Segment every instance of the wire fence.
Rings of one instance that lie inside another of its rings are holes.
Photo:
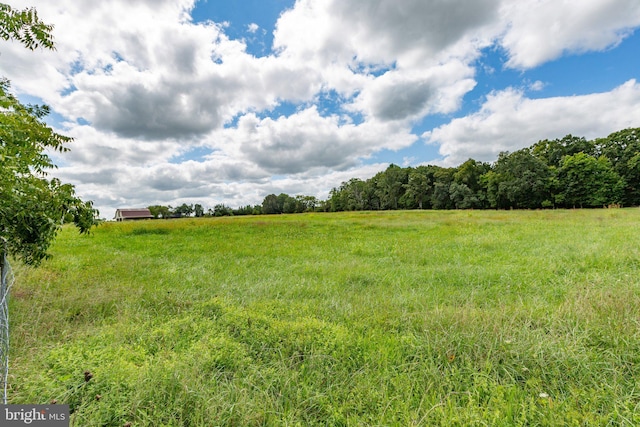
[[[13,273],[8,258],[6,248],[6,242],[0,240],[0,382],[2,387],[3,397],[3,404],[7,405],[7,395],[9,359],[9,313],[8,308],[9,292],[14,280]]]

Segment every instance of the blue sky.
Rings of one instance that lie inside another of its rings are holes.
[[[16,9],[35,5],[42,19],[55,25],[56,52],[28,52],[15,43],[3,43],[0,69],[23,101],[48,103],[54,111],[48,121],[60,131],[75,138],[70,152],[55,157],[59,167],[53,174],[75,185],[80,196],[93,200],[106,218],[117,208],[188,203],[240,205],[260,203],[269,193],[306,194],[326,198],[330,189],[353,177],[365,179],[393,163],[408,167],[428,163],[454,167],[469,158],[492,162],[501,151],[519,149],[546,138],[560,138],[567,134],[596,138],[627,127],[640,127],[640,2],[625,0],[475,0],[401,0],[162,0],[134,2],[115,0],[109,2],[24,0],[9,2]]]

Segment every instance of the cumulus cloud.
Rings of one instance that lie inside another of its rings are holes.
[[[336,115],[325,117],[321,116],[316,107],[312,106],[288,117],[270,118],[259,119],[255,114],[247,114],[239,119],[237,128],[223,130],[219,135],[219,145],[236,157],[244,158],[273,174],[297,174],[316,169],[328,170],[344,170],[359,164],[358,160],[384,148],[398,149],[410,145],[416,141],[417,137],[401,127],[391,124],[368,122],[358,125],[344,122],[342,118]]]
[[[508,67],[524,69],[531,68],[558,57],[567,52],[575,53],[604,50],[618,44],[640,24],[640,3],[635,0],[579,0],[567,1],[545,0],[520,0],[516,2],[505,2],[501,10],[503,25],[507,28],[500,42],[509,54]]]
[[[399,121],[417,119],[431,113],[449,113],[454,111],[458,108],[463,96],[475,86],[474,70],[462,61],[452,59],[445,63],[425,69],[420,72],[409,70],[392,70],[375,79],[365,86],[353,102],[345,108],[349,110],[362,112],[372,119],[383,121]]]
[[[463,0],[409,0],[401,2],[390,0],[315,1],[311,0],[299,0],[293,9],[284,13],[279,21],[275,32],[274,46],[285,55],[317,60],[325,65],[337,62],[346,63],[356,62],[390,64],[397,60],[401,65],[414,62],[416,58],[422,60],[433,60],[443,50],[455,44],[466,34],[489,23],[498,16],[499,0],[482,0],[470,2]]]
[[[539,91],[543,90],[546,86],[547,85],[543,82],[539,80],[536,80],[536,81],[529,83],[528,88],[532,91]]]
[[[260,27],[255,23],[250,23],[247,27],[247,31],[252,34],[257,32],[258,31]]]
[[[18,92],[44,99],[62,119],[61,132],[74,137],[71,152],[55,158],[62,167],[54,173],[75,183],[81,195],[107,207],[176,203],[188,197],[206,203],[258,203],[268,192],[318,194],[353,177],[369,177],[387,165],[364,165],[378,152],[408,148],[419,139],[411,127],[433,115],[458,114],[468,94],[478,88],[476,72],[484,48],[504,48],[508,67],[525,71],[568,53],[604,50],[615,46],[640,25],[640,4],[635,0],[473,0],[299,0],[280,16],[274,30],[273,50],[261,58],[249,54],[244,40],[230,39],[225,22],[193,22],[191,14],[197,0],[158,0],[97,2],[88,0],[14,0],[13,8],[36,7],[43,21],[55,24],[56,51],[29,52],[16,43],[3,43],[0,64]],[[479,110],[423,134],[428,143],[437,144],[448,165],[469,159],[492,160],[500,151],[518,149],[542,138],[557,137],[570,133],[592,137],[631,125],[639,115],[638,83],[630,81],[610,92],[576,97],[529,99],[522,90],[508,89],[490,93]],[[213,150],[197,160],[176,160],[196,146]],[[524,80],[524,88],[541,92],[547,82]],[[267,29],[247,22],[249,37]],[[334,105],[326,109],[321,103],[335,93]],[[287,104],[295,108],[284,115],[278,107]]]
[[[605,136],[614,131],[638,125],[640,114],[640,85],[635,80],[631,80],[609,92],[578,96],[529,99],[520,91],[511,88],[491,94],[478,112],[452,121],[422,135],[427,142],[440,145],[440,154],[444,156],[444,163],[448,165],[457,165],[470,158],[486,161],[493,161],[501,151],[514,151],[531,145],[539,140],[560,138],[568,134],[578,135],[590,138]]]

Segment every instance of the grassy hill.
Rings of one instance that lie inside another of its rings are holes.
[[[636,425],[640,423],[640,209],[565,211],[428,211],[289,215],[103,224],[89,238],[65,228],[52,249],[53,258],[37,269],[15,267],[17,278],[11,297],[10,403],[70,403],[73,425],[145,426],[278,425]]]

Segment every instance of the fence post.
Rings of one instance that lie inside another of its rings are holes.
[[[3,398],[3,403],[7,405],[7,390],[9,358],[9,326],[8,305],[9,291],[13,280],[7,254],[7,243],[5,239],[0,236],[0,381],[2,386]]]

